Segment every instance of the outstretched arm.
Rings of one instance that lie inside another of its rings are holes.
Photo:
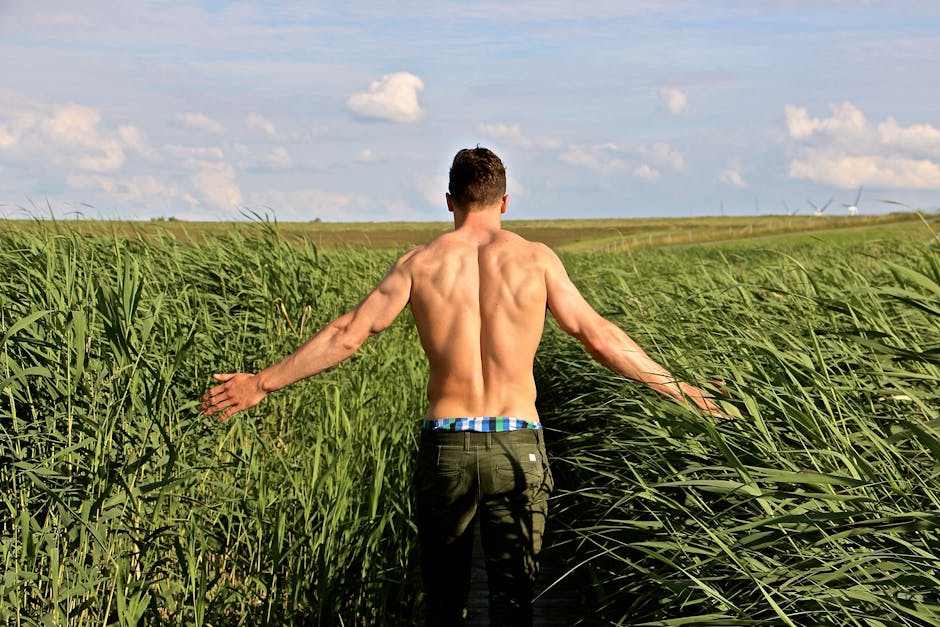
[[[413,252],[399,259],[380,283],[354,309],[334,320],[287,357],[255,374],[241,373],[217,374],[213,376],[220,383],[201,397],[200,411],[207,417],[217,415],[220,422],[259,403],[267,394],[319,373],[339,363],[354,354],[366,339],[388,327],[410,300],[411,278],[405,263]]]
[[[690,401],[703,411],[713,415],[722,415],[720,408],[711,400],[711,396],[704,390],[677,380],[671,373],[653,359],[631,338],[619,327],[599,315],[583,297],[568,276],[563,265],[556,255],[549,251],[550,261],[547,269],[546,282],[548,307],[563,330],[579,340],[591,356],[608,368],[628,378],[644,383],[657,392],[684,404]]]

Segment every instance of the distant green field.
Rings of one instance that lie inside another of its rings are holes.
[[[940,215],[932,214],[923,217],[911,212],[862,216],[749,216],[727,217],[537,220],[505,220],[504,227],[527,238],[543,242],[559,251],[582,252],[618,250],[650,246],[662,247],[794,235],[833,233],[862,233],[861,238],[922,233],[923,220],[938,222]],[[384,250],[396,250],[423,243],[451,229],[452,222],[432,222],[342,223],[312,222],[304,223],[288,222],[276,223],[281,236],[291,241],[305,241],[322,248],[361,247]],[[252,233],[253,222],[186,222],[180,221],[146,222],[75,220],[59,222],[69,230],[83,234],[111,235],[123,238],[152,239],[166,237],[183,241],[200,241],[237,231]],[[49,228],[49,221],[0,220],[0,233]]]
[[[399,225],[118,223],[69,222],[0,223],[0,624],[21,626],[180,625],[412,625],[422,615],[411,483],[427,370],[412,318],[406,313],[344,364],[271,397],[221,426],[197,414],[197,399],[218,371],[254,370],[285,355],[325,323],[352,307],[383,275],[400,250],[450,228],[447,223]],[[535,362],[539,404],[556,482],[546,552],[580,589],[585,625],[928,626],[940,625],[940,242],[937,216],[893,215],[851,218],[780,217],[602,221],[508,222],[507,227],[556,246],[585,298],[679,376],[714,390],[737,419],[719,424],[605,371],[550,320]]]

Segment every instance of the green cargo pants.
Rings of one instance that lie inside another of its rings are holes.
[[[418,522],[422,572],[427,610],[427,626],[442,627],[464,624],[467,612],[474,524],[479,518],[488,579],[490,625],[531,625],[534,585],[553,480],[548,466],[541,429],[524,429],[515,431],[486,433],[472,432],[422,431],[415,481],[417,492]]]

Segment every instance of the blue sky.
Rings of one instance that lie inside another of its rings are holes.
[[[229,2],[0,0],[0,217],[52,213],[100,218],[217,220],[240,219],[244,209],[268,213],[281,221],[448,220],[443,199],[450,160],[457,149],[478,144],[496,149],[507,165],[511,198],[507,218],[635,217],[811,212],[832,199],[827,212],[844,214],[862,185],[860,214],[895,210],[885,199],[932,211],[940,204],[940,5],[932,1],[728,1],[462,2]]]

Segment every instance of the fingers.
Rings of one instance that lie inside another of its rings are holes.
[[[234,374],[214,374],[213,378],[224,383],[208,390],[200,399],[199,411],[206,417],[210,417],[221,411],[231,408],[235,403],[228,394],[226,383],[233,378]],[[220,418],[219,421],[224,420],[237,410],[234,410]]]
[[[200,399],[202,401],[199,407],[199,411],[206,417],[210,417],[219,412],[231,406],[232,402],[226,397],[219,397],[218,395],[214,397],[208,393]]]
[[[216,422],[223,422],[236,413],[246,410],[255,405],[265,396],[264,392],[259,390],[252,375],[244,373],[218,373],[213,375],[214,380],[221,382],[207,391],[200,399],[199,411],[206,417],[218,416]]]
[[[230,417],[239,411],[236,407],[231,407],[220,416],[216,420],[217,423],[221,423],[225,421]]]

